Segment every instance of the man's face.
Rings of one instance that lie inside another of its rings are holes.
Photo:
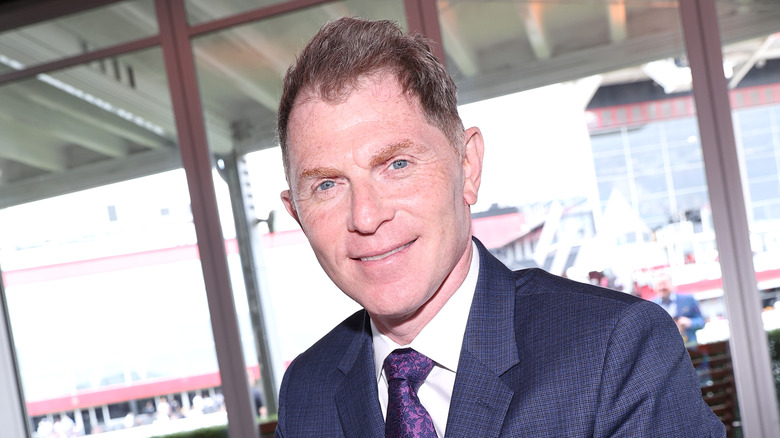
[[[394,79],[389,77],[372,77],[361,82],[361,86],[343,103],[330,104],[317,99],[303,99],[292,111],[288,128],[289,177],[290,189],[281,195],[289,212],[298,220],[323,268],[340,289],[364,307],[380,327],[397,325],[427,312],[437,312],[465,278],[471,255],[469,205],[476,202],[482,154],[481,134],[475,127],[466,132],[467,145],[463,161],[441,131],[426,122],[419,104],[408,99]]]
[[[658,296],[664,299],[669,297],[673,290],[673,286],[671,278],[668,274],[661,273],[654,276],[654,289]]]

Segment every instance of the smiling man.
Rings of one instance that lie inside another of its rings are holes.
[[[285,77],[278,129],[289,187],[281,196],[289,213],[299,222],[325,272],[343,292],[364,307],[291,363],[282,382],[277,437],[323,437],[664,436],[725,436],[724,428],[701,398],[698,381],[673,321],[659,306],[624,294],[562,279],[538,270],[511,272],[472,237],[470,207],[478,200],[484,146],[479,128],[464,129],[457,112],[456,86],[422,37],[404,35],[395,23],[346,18],[325,25],[306,47]]]

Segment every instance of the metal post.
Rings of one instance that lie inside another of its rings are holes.
[[[740,172],[733,129],[726,81],[723,71],[722,51],[715,4],[712,0],[684,0],[679,3],[687,54],[690,63],[693,81],[693,90],[700,130],[702,148],[723,282],[727,312],[731,329],[730,345],[743,430],[746,437],[780,437],[780,422],[774,382],[770,366],[767,337],[762,325],[760,296],[757,288]]]
[[[228,269],[224,238],[222,234],[213,176],[213,159],[208,146],[193,53],[188,34],[184,2],[173,0],[156,0],[156,9],[160,26],[161,43],[172,100],[183,165],[187,178],[212,327],[223,392],[228,414],[228,432],[231,437],[256,437],[259,433],[250,395],[239,330]]]
[[[269,332],[264,318],[261,281],[262,250],[258,228],[258,221],[247,171],[245,158],[234,150],[231,154],[218,155],[223,164],[219,169],[220,174],[228,185],[231,201],[242,268],[255,344],[267,409],[270,414],[278,412],[277,401],[278,397],[276,379],[271,359]]]
[[[19,376],[11,328],[4,287],[0,275],[0,388],[4,388],[0,393],[0,425],[2,425],[3,435],[23,437],[30,436],[29,424],[25,406],[21,391],[22,386]]]

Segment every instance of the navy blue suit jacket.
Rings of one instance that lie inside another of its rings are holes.
[[[701,398],[699,382],[676,326],[667,313],[656,304],[622,293],[564,279],[537,269],[512,272],[477,242],[480,254],[480,273],[460,356],[446,429],[446,437],[696,437],[725,436],[725,428]],[[281,386],[277,437],[384,437],[384,423],[378,398],[369,318],[363,310],[352,315],[289,365]]]

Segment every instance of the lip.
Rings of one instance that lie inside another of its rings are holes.
[[[364,262],[379,261],[387,258],[407,248],[413,244],[417,240],[415,239],[405,244],[386,252],[374,255],[368,256],[355,257],[354,259]]]

